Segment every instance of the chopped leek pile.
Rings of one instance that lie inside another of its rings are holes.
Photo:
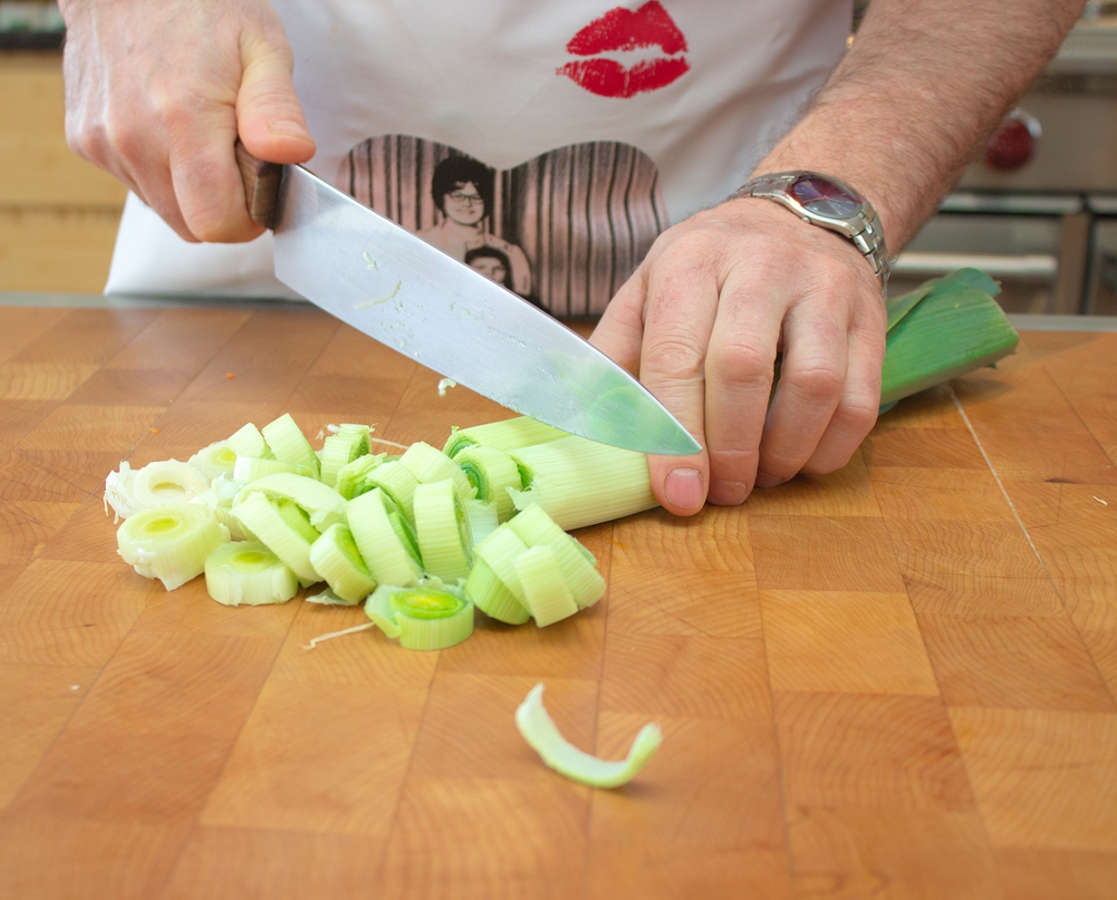
[[[591,787],[616,788],[628,783],[645,766],[662,742],[662,733],[657,724],[646,724],[638,733],[632,744],[627,759],[616,761],[603,760],[578,749],[564,739],[542,703],[543,685],[537,684],[518,708],[515,715],[516,724],[522,736],[548,766],[566,777]]]

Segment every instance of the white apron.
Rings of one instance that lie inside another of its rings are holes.
[[[851,19],[851,0],[663,0],[612,8],[607,0],[477,0],[273,0],[295,52],[295,86],[319,150],[308,168],[370,206],[555,313],[598,313],[664,227],[730,194],[795,120],[843,53]],[[117,241],[106,293],[276,297],[296,296],[273,277],[271,235],[240,245],[190,244],[182,240],[137,198],[129,196]]]

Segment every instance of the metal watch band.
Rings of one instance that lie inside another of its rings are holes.
[[[763,175],[746,182],[727,199],[754,197],[776,200],[807,222],[836,232],[850,239],[871,265],[883,288],[886,288],[890,269],[886,245],[879,217],[872,205],[858,192],[840,180],[824,174],[801,170]],[[860,203],[860,210],[854,216],[838,221],[810,213],[790,193],[791,186],[804,177],[824,179],[843,190]]]

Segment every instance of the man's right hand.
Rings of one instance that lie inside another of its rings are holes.
[[[237,137],[260,159],[280,163],[306,162],[316,151],[292,84],[293,57],[277,13],[264,0],[74,0],[60,2],[67,29],[64,57],[67,139],[76,153],[119,178],[187,241],[249,241],[263,231],[249,219],[233,146]]]

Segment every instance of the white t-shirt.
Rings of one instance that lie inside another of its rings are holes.
[[[463,259],[469,250],[486,273],[558,313],[599,312],[662,228],[728,196],[791,125],[843,53],[851,21],[851,0],[659,0],[612,8],[607,0],[524,3],[520,0],[273,0],[295,54],[295,86],[319,150],[307,168]],[[136,197],[128,198],[106,293],[293,297],[273,276],[270,234],[241,246],[185,243]],[[488,173],[459,164],[480,161]]]

